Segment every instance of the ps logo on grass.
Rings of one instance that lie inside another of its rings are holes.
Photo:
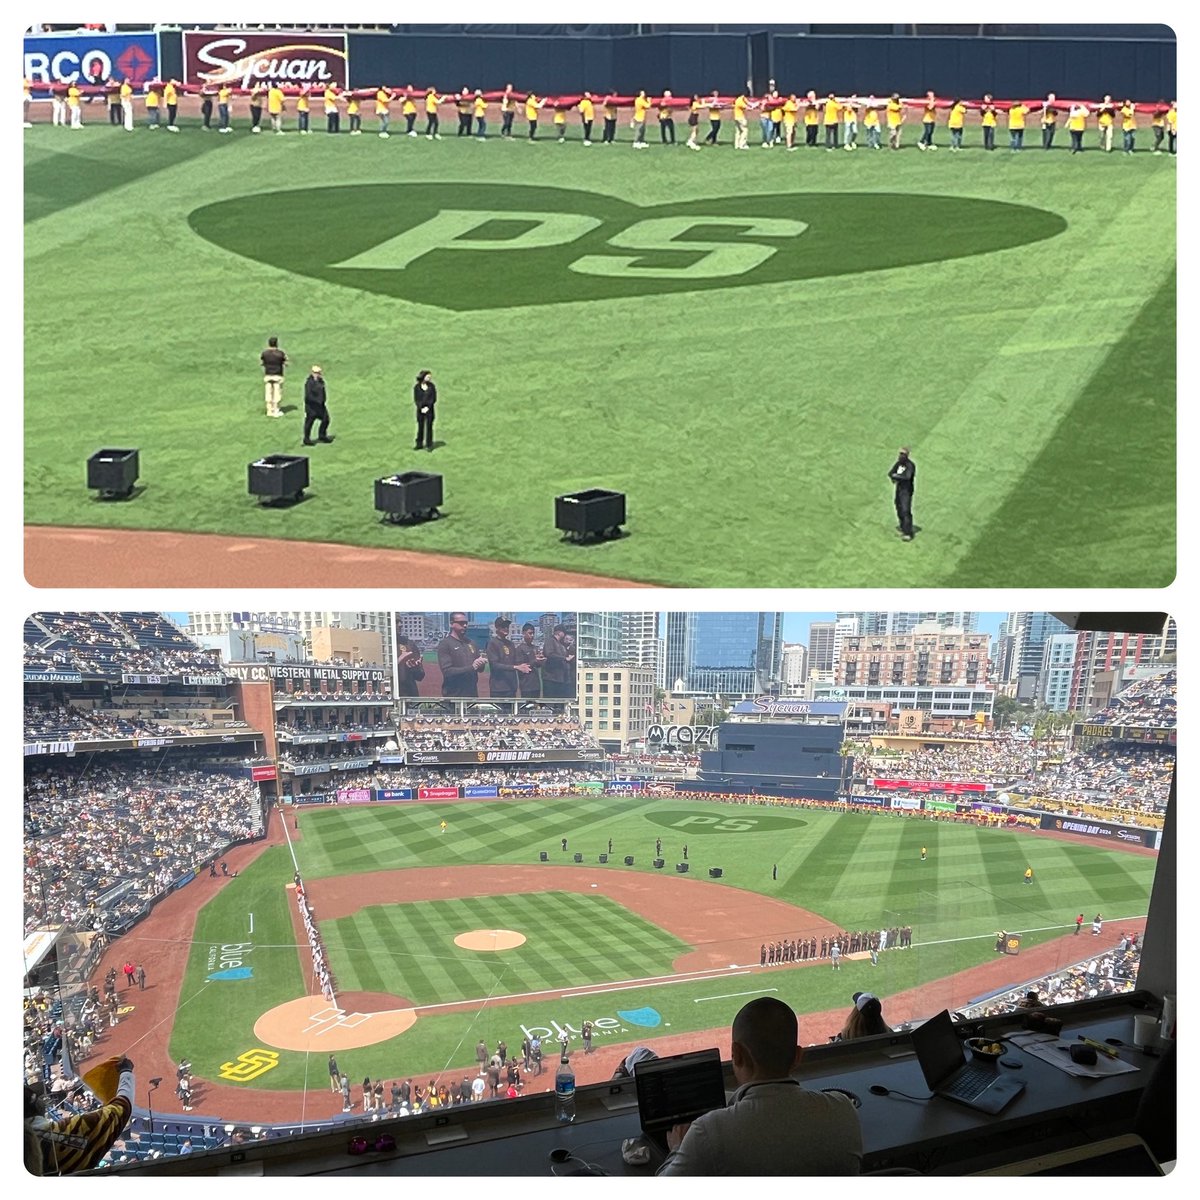
[[[1067,226],[1058,215],[1025,206],[948,196],[808,193],[724,196],[641,207],[614,197],[557,188],[452,183],[448,184],[384,184],[308,189],[232,199],[195,210],[188,219],[194,231],[217,245],[270,266],[360,290],[460,312],[609,299],[643,299],[665,294],[761,285],[922,264],[1018,246],[1056,235]],[[639,326],[654,315],[637,307],[616,316]],[[270,206],[272,221],[261,222],[264,202]]]

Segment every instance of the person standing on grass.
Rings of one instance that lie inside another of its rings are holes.
[[[997,121],[997,108],[990,93],[984,95],[980,109],[981,115],[981,125],[984,149],[990,151],[995,151],[995,133]]]
[[[473,115],[475,123],[475,136],[481,140],[485,140],[487,135],[487,102],[481,90],[477,89],[474,96],[473,107]]]
[[[283,117],[285,105],[285,101],[283,89],[277,82],[273,82],[268,90],[268,113],[272,129],[277,134],[284,134]]]
[[[264,88],[257,82],[251,89],[248,100],[252,134],[261,134],[261,121],[263,109]]]
[[[317,441],[324,443],[333,442],[333,437],[328,435],[330,418],[327,406],[327,391],[322,369],[319,365],[314,365],[309,376],[306,380],[304,395],[305,413],[303,445],[315,445],[310,436],[314,423],[319,423]]]
[[[425,133],[427,140],[440,140],[438,107],[441,99],[434,88],[428,88],[425,97],[425,109],[427,121]]]
[[[525,115],[528,125],[528,141],[536,140],[539,111],[546,101],[539,99],[533,91],[527,95],[525,102]]]
[[[282,385],[287,355],[278,345],[278,338],[272,335],[268,340],[268,347],[261,353],[260,358],[264,371],[266,415],[272,418],[279,418],[283,416],[280,408],[282,391]]]
[[[422,370],[417,374],[413,393],[416,418],[416,439],[414,449],[418,450],[425,448],[429,451],[434,450],[434,426],[437,397],[437,389],[429,370]]]
[[[595,111],[594,102],[590,91],[585,91],[577,106],[580,113],[583,135],[583,143],[586,147],[591,145],[591,137]]]
[[[914,534],[912,508],[916,469],[915,464],[909,456],[909,447],[900,447],[898,457],[888,474],[895,487],[894,503],[898,520],[898,530],[903,540],[912,542]]]
[[[507,83],[500,99],[500,108],[502,124],[500,134],[501,138],[511,138],[513,123],[517,109],[517,100],[513,92],[513,84]]]
[[[401,110],[405,120],[405,136],[414,137],[419,136],[415,128],[418,111],[413,88],[411,84],[406,87],[404,99],[402,103]]]
[[[222,83],[217,92],[218,132],[223,134],[232,132],[230,108],[232,89],[227,83]]]

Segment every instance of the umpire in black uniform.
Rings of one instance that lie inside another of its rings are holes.
[[[419,450],[423,448],[432,451],[434,447],[433,433],[437,395],[436,387],[429,370],[423,370],[418,373],[413,391],[417,425],[415,449]]]
[[[895,505],[898,521],[898,528],[903,540],[912,541],[914,535],[912,513],[912,505],[916,471],[915,464],[909,456],[909,447],[901,447],[898,452],[898,459],[887,475],[895,486]]]
[[[327,435],[330,419],[327,407],[326,386],[320,365],[314,365],[305,382],[304,396],[305,414],[303,437],[303,445],[314,445],[311,435],[313,424],[319,422],[317,442],[333,442],[333,437]]]

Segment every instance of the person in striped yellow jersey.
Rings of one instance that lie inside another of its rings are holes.
[[[1120,113],[1122,120],[1123,146],[1123,152],[1127,154],[1135,153],[1135,141],[1137,125],[1136,108],[1132,100],[1126,99],[1120,107]]]
[[[783,126],[784,142],[787,150],[792,151],[796,149],[795,140],[796,127],[799,116],[800,104],[795,93],[790,93],[783,105]]]
[[[703,110],[709,122],[709,128],[704,140],[704,145],[716,145],[718,141],[720,128],[722,120],[722,104],[716,89],[703,101]]]
[[[375,113],[378,123],[378,136],[382,138],[389,138],[390,112],[390,107],[393,97],[392,90],[382,83],[378,87],[375,94]]]
[[[566,126],[566,108],[556,103],[554,106],[553,117],[552,119],[557,138],[558,143],[565,143],[566,138],[565,134]]]
[[[886,105],[886,119],[888,131],[888,145],[890,150],[899,150],[905,111],[905,107],[898,93],[893,93]]]
[[[338,88],[332,82],[323,91],[323,108],[326,121],[326,133],[336,134],[340,132],[340,114],[339,105],[341,98]]]
[[[122,114],[123,126],[126,131],[134,131],[133,87],[128,77],[124,77],[120,90],[120,101]]]
[[[645,129],[648,113],[652,105],[643,89],[634,100],[634,110],[631,124],[634,135],[633,148],[647,148],[648,144],[645,140]]]
[[[1010,151],[1017,152],[1023,149],[1023,140],[1029,107],[1019,100],[1008,108],[1007,120],[1010,139]]]
[[[1115,106],[1111,95],[1106,94],[1102,102],[1097,109],[1097,119],[1100,147],[1105,152],[1112,152],[1113,132],[1115,120]]]
[[[476,89],[473,101],[473,117],[475,121],[475,135],[478,140],[485,140],[487,135],[487,116],[488,104],[481,89]]]
[[[281,135],[285,132],[283,128],[283,117],[285,106],[285,99],[283,90],[278,81],[273,81],[268,89],[267,102],[267,109],[272,129],[277,135]]]
[[[814,91],[810,90],[806,95],[803,117],[805,132],[805,147],[817,147],[818,139],[820,124],[820,103],[817,99]]]
[[[1057,126],[1058,109],[1056,93],[1050,92],[1041,107],[1042,111],[1041,122],[1043,150],[1051,150]]]
[[[1177,151],[1177,103],[1174,99],[1170,104],[1166,116],[1167,133],[1169,154],[1175,155]]]
[[[857,96],[852,95],[842,102],[841,108],[843,127],[843,146],[846,151],[853,151],[857,149],[857,137],[859,102]]]
[[[618,119],[618,107],[615,97],[610,93],[605,96],[602,106],[603,120],[604,124],[602,136],[602,144],[614,144]]]
[[[517,99],[513,92],[513,84],[507,83],[500,99],[500,109],[502,125],[500,133],[501,138],[511,138],[513,123],[517,109]]]
[[[918,149],[935,151],[937,149],[934,139],[936,124],[937,106],[934,91],[928,91],[923,104],[922,122],[923,126],[922,135],[918,142]]]
[[[29,78],[25,76],[23,90],[23,127],[27,129],[33,127],[32,123],[29,119],[31,114],[32,96],[32,84]]]
[[[406,126],[405,131],[408,137],[418,137],[415,127],[418,111],[413,85],[409,84],[406,88],[401,110],[404,117]]]
[[[583,135],[583,145],[588,146],[592,145],[591,138],[595,112],[595,105],[590,91],[585,91],[577,105],[581,120]]]
[[[160,104],[162,85],[158,80],[151,80],[144,85],[146,110],[147,114],[148,125],[151,130],[158,130],[160,123]]]
[[[82,129],[81,95],[81,91],[77,84],[73,82],[68,86],[67,95],[67,106],[69,117],[69,124],[72,129]]]
[[[701,148],[698,141],[698,133],[700,114],[703,103],[698,94],[693,94],[688,112],[687,121],[689,132],[687,147],[697,151]]]
[[[997,120],[997,108],[991,94],[987,92],[983,98],[980,108],[984,148],[990,151],[995,149],[995,135]]]
[[[743,91],[734,98],[732,110],[735,129],[734,146],[735,150],[744,150],[749,148],[748,135],[748,109],[751,103],[747,95]]]
[[[266,90],[260,83],[255,83],[251,88],[248,99],[252,135],[261,133],[261,124],[263,105]]]
[[[878,104],[875,97],[871,94],[865,102],[863,117],[863,127],[866,132],[868,147],[877,151],[882,148],[881,143],[879,112]]]
[[[311,131],[310,124],[310,89],[308,85],[301,85],[298,90],[296,101],[297,127],[298,132],[303,135],[310,135]]]
[[[427,121],[425,132],[427,140],[440,140],[438,106],[442,99],[434,88],[427,88],[425,96],[425,110]]]
[[[1084,149],[1083,141],[1087,118],[1089,111],[1088,106],[1081,102],[1075,102],[1069,106],[1067,126],[1071,144],[1070,154],[1080,153]]]
[[[1153,154],[1162,154],[1162,143],[1165,137],[1166,115],[1168,108],[1164,100],[1160,99],[1152,112],[1151,126],[1153,138]]]
[[[345,93],[349,126],[349,134],[354,135],[361,135],[361,99],[358,93],[353,90]]]
[[[528,141],[536,140],[536,135],[540,108],[544,106],[545,100],[540,98],[532,91],[527,94],[525,102],[525,115],[528,125]]]
[[[675,145],[675,128],[672,105],[673,99],[671,90],[665,90],[659,102],[658,121],[660,128],[660,143]]]
[[[953,153],[962,150],[963,133],[966,113],[966,105],[958,98],[954,98],[948,117],[947,125],[951,139],[950,148]]]
[[[471,136],[472,123],[473,97],[465,86],[455,98],[455,105],[458,119],[457,137],[467,137]]]
[[[178,89],[176,81],[172,79],[165,82],[163,90],[163,101],[167,109],[167,131],[176,132],[180,131],[176,123],[178,107]]]
[[[823,108],[823,123],[825,135],[825,147],[828,152],[839,147],[839,132],[840,106],[835,94],[831,92],[826,98]]]

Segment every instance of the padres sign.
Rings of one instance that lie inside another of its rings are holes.
[[[234,1061],[222,1063],[218,1073],[220,1078],[230,1082],[245,1083],[256,1079],[278,1065],[279,1052],[263,1048],[254,1048],[243,1053]]]

